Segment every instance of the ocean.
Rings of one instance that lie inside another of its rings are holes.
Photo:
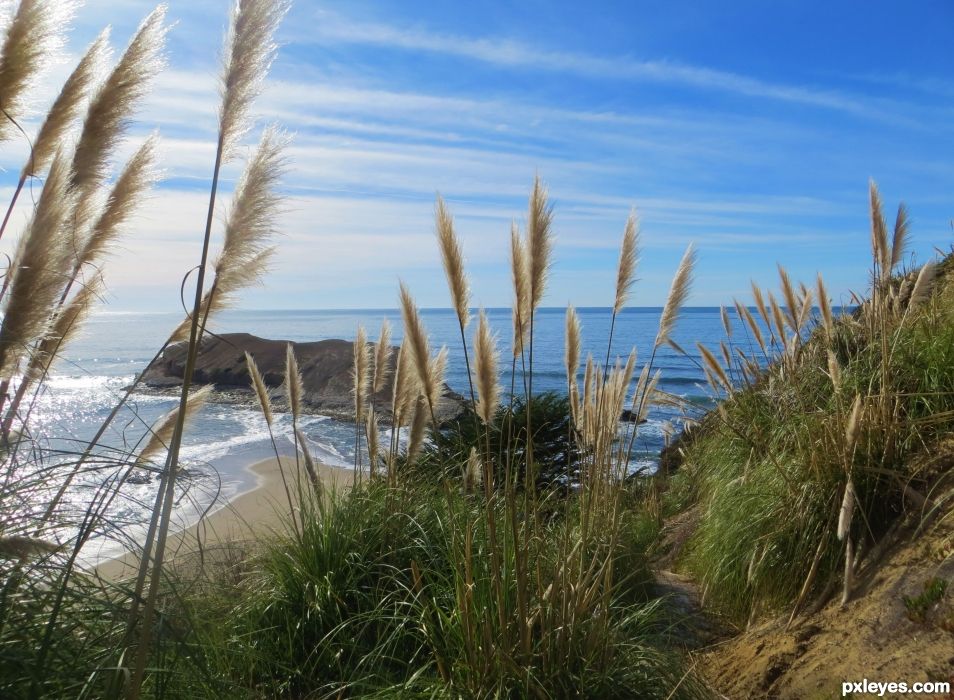
[[[148,363],[182,315],[169,313],[133,313],[102,311],[93,315],[56,365],[31,414],[30,427],[56,453],[68,455],[80,452],[133,380]],[[246,467],[273,454],[264,419],[256,409],[209,403],[188,425],[181,458],[193,480],[177,512],[181,524],[185,524],[205,509],[254,486],[255,479]],[[360,325],[365,327],[371,340],[376,339],[383,319],[391,321],[395,345],[401,341],[400,312],[395,309],[369,310],[311,310],[229,311],[220,315],[211,329],[216,332],[246,332],[272,339],[311,341],[334,338],[353,340]],[[690,401],[697,416],[711,405],[712,397],[700,369],[695,344],[700,341],[715,351],[724,334],[719,308],[689,308],[684,310],[672,338],[692,355],[687,358],[664,346],[658,351],[654,366],[662,371],[660,388]],[[545,308],[538,311],[534,329],[534,391],[565,391],[564,350],[564,309]],[[152,423],[176,405],[176,399],[144,392],[136,393],[103,439],[105,453],[132,451]],[[318,460],[347,469],[353,462],[354,425],[322,416],[307,416],[301,426]],[[617,317],[611,356],[626,357],[634,345],[638,353],[637,371],[651,356],[661,308],[630,308]],[[456,317],[451,309],[424,309],[421,314],[435,349],[445,344],[450,352],[446,382],[456,391],[467,396],[467,378]],[[640,427],[631,460],[631,470],[652,469],[664,442],[664,423],[678,420],[679,412],[671,408],[654,408],[647,423]],[[111,521],[129,524],[123,533],[133,540],[157,490],[157,479],[146,479],[144,483],[130,484],[122,502],[114,505]],[[611,312],[609,308],[578,308],[583,330],[583,359],[590,352],[600,364],[605,359]],[[505,372],[501,384],[509,388],[511,326],[510,309],[488,309],[488,317],[499,338]],[[68,497],[80,509],[103,477],[89,474]],[[290,417],[279,415],[275,432],[280,450],[291,451]],[[104,537],[96,559],[115,554],[116,542]],[[468,343],[475,325],[468,329]]]

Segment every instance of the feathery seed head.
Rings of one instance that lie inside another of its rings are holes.
[[[926,301],[930,296],[933,289],[937,271],[937,265],[933,262],[927,262],[921,267],[911,292],[908,302],[908,310],[918,307]]]
[[[78,216],[82,222],[88,219],[89,201],[107,174],[109,158],[128,127],[133,112],[146,93],[153,78],[163,66],[161,53],[168,28],[163,23],[167,7],[160,5],[145,18],[118,63],[94,96],[88,108],[83,127],[73,158],[72,186],[78,193]]]
[[[368,393],[371,381],[370,365],[371,359],[371,353],[368,345],[366,332],[363,326],[359,326],[356,338],[353,344],[353,355],[354,359],[352,369],[354,406],[355,410],[355,420],[361,423],[368,401]]]
[[[842,503],[839,512],[839,518],[837,528],[837,536],[840,541],[844,541],[849,532],[856,501],[856,494],[853,481],[850,477],[845,487]]]
[[[565,330],[565,350],[564,359],[568,386],[576,385],[581,353],[581,326],[578,314],[573,306],[568,306],[566,313]]]
[[[271,426],[273,422],[273,413],[271,399],[263,378],[258,367],[250,353],[245,352],[246,364],[253,388],[255,392],[259,405],[267,424]]]
[[[691,243],[686,251],[674,276],[669,294],[662,313],[655,342],[657,348],[666,343],[675,327],[681,307],[685,304],[690,292],[694,267],[696,260],[696,253]]]
[[[379,339],[376,345],[372,386],[372,391],[376,394],[382,391],[390,375],[390,363],[392,352],[392,348],[390,343],[391,333],[390,323],[385,319],[382,323]]]
[[[470,322],[469,305],[469,287],[464,268],[463,256],[460,243],[455,231],[453,218],[446,206],[443,198],[438,195],[435,210],[436,230],[444,269],[454,308],[456,312],[460,326],[465,329]]]
[[[235,0],[225,48],[221,89],[222,97],[219,127],[223,161],[227,162],[232,159],[243,136],[251,127],[249,112],[253,102],[260,92],[265,77],[277,53],[277,46],[273,37],[290,4],[285,0]]]
[[[517,358],[522,352],[530,314],[530,275],[525,247],[520,238],[518,227],[514,221],[511,227],[511,269],[514,292],[514,299],[512,312],[513,328],[513,356]]]
[[[407,286],[401,281],[400,286],[400,294],[403,324],[405,336],[409,342],[410,356],[417,375],[417,382],[422,388],[433,410],[434,406],[430,390],[433,384],[430,376],[430,347],[428,337],[418,310]]]
[[[891,246],[891,259],[890,264],[892,268],[898,265],[904,256],[907,245],[908,239],[909,219],[905,205],[901,203],[898,208]]]
[[[59,152],[55,157],[30,223],[20,238],[17,252],[11,267],[12,280],[3,300],[5,311],[0,329],[0,378],[10,378],[28,348],[45,334],[49,326],[51,309],[55,308],[66,283],[70,263],[66,246],[65,226],[73,207],[73,202],[67,190],[70,168]]]
[[[17,10],[7,26],[0,52],[0,125],[0,141],[10,137],[16,128],[12,120],[19,120],[25,111],[27,90],[63,45],[65,30],[77,7],[75,0],[20,0]]]
[[[552,222],[552,206],[548,201],[548,191],[537,176],[531,190],[527,226],[527,252],[529,275],[529,303],[528,314],[532,314],[539,306],[542,300],[549,268],[551,264],[552,244],[551,226]]]
[[[464,474],[464,489],[465,493],[470,493],[476,490],[482,484],[483,474],[483,467],[482,462],[475,447],[471,447],[465,467]]]
[[[286,357],[285,388],[288,404],[293,416],[293,420],[297,421],[301,414],[301,407],[302,397],[304,392],[302,378],[300,373],[292,344],[289,343],[286,348]]]
[[[478,394],[476,412],[485,425],[490,425],[493,421],[499,402],[498,365],[499,355],[496,339],[493,335],[485,312],[481,310],[479,316],[479,322],[474,344],[475,350],[474,367],[473,371]]]
[[[139,465],[153,461],[161,453],[165,451],[173,437],[178,420],[179,412],[179,407],[177,406],[160,419],[153,425],[149,439],[137,458],[135,463]],[[206,385],[191,393],[187,400],[185,411],[185,421],[190,420],[205,403],[213,388],[211,385]]]
[[[634,275],[638,257],[638,221],[634,210],[629,216],[625,227],[623,239],[621,246],[617,277],[616,292],[614,307],[614,313],[619,313],[626,303],[634,280]]]
[[[106,202],[87,239],[75,264],[77,270],[86,265],[96,265],[109,252],[117,240],[125,223],[131,218],[142,199],[159,177],[155,167],[158,136],[154,133],[144,143],[127,164],[113,186]]]
[[[880,268],[881,280],[887,279],[892,267],[885,220],[883,214],[881,199],[875,180],[869,180],[869,190],[871,225],[871,234],[873,258],[876,265]]]
[[[830,340],[832,336],[834,328],[834,320],[829,298],[821,273],[817,275],[817,296],[823,323],[826,335]]]
[[[67,130],[78,115],[98,75],[110,52],[108,40],[111,29],[107,27],[90,46],[65,83],[47,115],[34,141],[31,153],[22,171],[23,176],[35,176],[41,173],[49,163],[61,142]]]

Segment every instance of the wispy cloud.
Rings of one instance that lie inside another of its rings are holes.
[[[328,43],[348,43],[452,55],[502,67],[550,71],[606,80],[626,80],[654,82],[686,86],[696,89],[721,91],[743,96],[782,101],[848,112],[856,115],[875,116],[872,106],[851,96],[832,90],[803,86],[779,84],[736,73],[666,60],[640,60],[627,56],[602,56],[576,52],[552,50],[505,38],[487,37],[477,38],[429,31],[413,27],[400,27],[379,23],[354,21],[329,11],[320,11],[315,26],[295,37],[297,42]]]

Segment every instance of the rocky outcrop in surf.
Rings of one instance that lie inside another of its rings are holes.
[[[229,333],[206,337],[201,345],[192,381],[197,384],[213,384],[216,389],[216,399],[222,402],[247,403],[254,400],[246,366],[245,351],[253,356],[277,405],[283,405],[284,395],[280,388],[284,381],[286,348],[292,346],[302,376],[304,388],[303,405],[308,412],[349,420],[353,419],[352,379],[351,374],[354,350],[352,341],[333,339],[302,343],[283,340],[264,339],[247,333]],[[142,383],[153,390],[166,390],[181,386],[185,368],[187,344],[179,343],[166,349],[162,356],[143,374]],[[456,417],[463,411],[463,399],[446,386],[435,413],[440,423]],[[381,391],[373,396],[374,405],[383,421],[389,421],[392,385],[389,380]],[[393,378],[393,365],[397,354],[395,349],[391,358]]]

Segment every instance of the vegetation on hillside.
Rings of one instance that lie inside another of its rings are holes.
[[[784,608],[792,614],[820,605],[838,591],[845,602],[853,595],[855,577],[875,564],[902,522],[925,522],[950,508],[950,432],[954,424],[954,309],[946,274],[951,258],[910,270],[901,269],[907,237],[907,215],[900,206],[893,232],[885,224],[877,188],[871,183],[872,266],[870,295],[865,299],[854,297],[855,310],[835,316],[821,277],[812,288],[793,285],[781,267],[781,301],[755,288],[756,311],[737,303],[735,324],[724,314],[727,338],[716,352],[700,349],[711,385],[724,401],[682,440],[682,465],[671,480],[667,497],[669,512],[697,508],[698,526],[685,549],[684,564],[704,586],[706,599],[742,623],[756,616]]]

